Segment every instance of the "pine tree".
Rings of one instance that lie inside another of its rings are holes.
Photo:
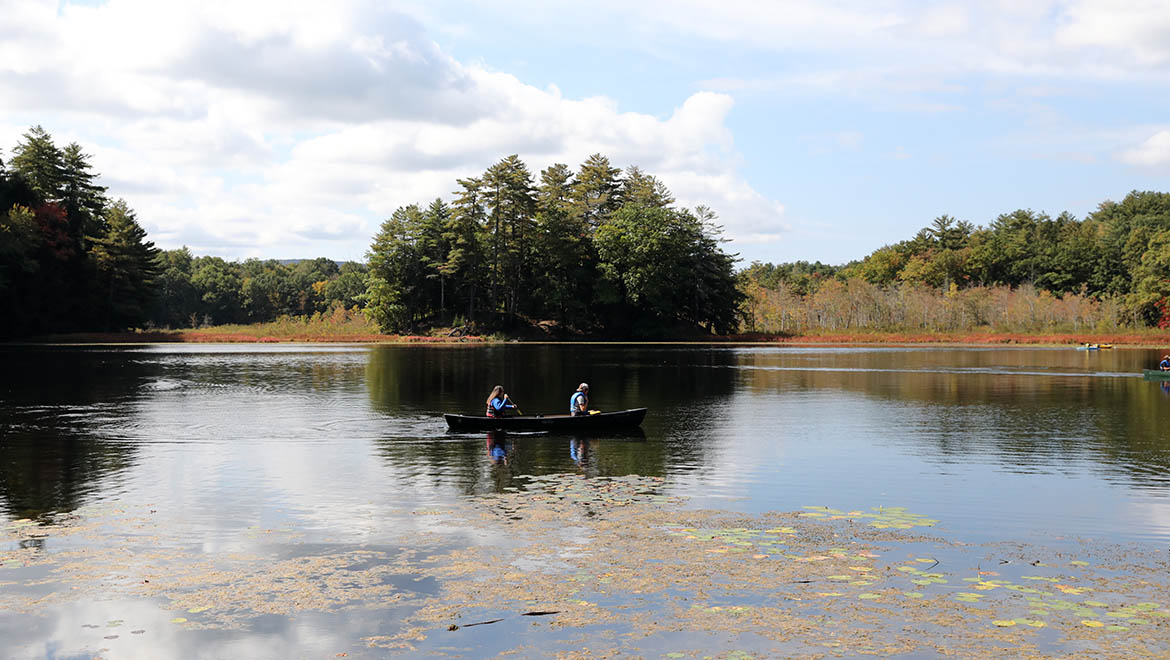
[[[511,155],[490,167],[481,178],[482,194],[488,221],[488,235],[492,261],[491,276],[493,308],[498,310],[502,299],[504,311],[513,314],[522,310],[521,300],[530,284],[526,266],[531,248],[530,235],[536,206],[531,174],[517,155]]]
[[[542,315],[567,325],[579,325],[588,321],[588,304],[592,297],[593,268],[596,258],[588,226],[581,217],[572,211],[572,171],[565,164],[555,164],[541,172],[541,183],[536,192],[537,209],[534,244],[535,297],[540,301]]]
[[[23,141],[17,144],[13,151],[14,155],[10,162],[9,167],[22,178],[37,196],[40,203],[60,201],[65,169],[63,152],[54,144],[51,136],[39,125],[31,128],[23,136]]]
[[[573,205],[575,213],[594,229],[605,223],[614,212],[622,206],[621,193],[622,183],[620,179],[621,170],[611,166],[608,158],[598,153],[590,156],[582,166],[573,183]]]
[[[627,168],[625,176],[621,183],[620,199],[626,204],[633,204],[641,206],[665,208],[675,204],[675,199],[667,187],[655,177],[645,173],[637,166],[631,166]]]
[[[484,229],[486,218],[481,197],[481,181],[476,178],[456,180],[462,189],[457,192],[443,236],[449,248],[446,259],[442,266],[442,272],[449,278],[467,306],[467,322],[474,322],[477,305],[477,295],[483,281],[486,266]]]
[[[434,309],[442,316],[446,311],[446,291],[447,275],[444,268],[450,249],[444,230],[450,221],[451,209],[439,198],[435,198],[423,213],[419,242],[420,259],[424,270],[424,276],[428,282],[428,289],[432,295],[428,296],[428,303],[435,306],[434,291],[436,281],[438,285],[438,301]]]
[[[107,202],[105,198],[106,187],[95,184],[98,174],[92,172],[88,154],[85,154],[77,143],[72,143],[65,148],[62,158],[61,202],[70,221],[71,231],[82,240],[83,244],[88,237],[101,236],[105,231],[103,210]]]
[[[97,272],[96,287],[105,329],[116,330],[141,326],[148,318],[158,271],[157,256],[159,252],[152,242],[146,240],[146,232],[138,223],[134,213],[124,200],[119,199],[110,206],[104,215],[105,234],[92,239],[91,257]]]

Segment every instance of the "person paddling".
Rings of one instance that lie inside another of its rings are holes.
[[[486,402],[486,415],[489,417],[501,417],[507,415],[509,410],[513,411],[517,409],[515,405],[510,399],[507,393],[505,393],[502,385],[496,385],[491,392]]]
[[[587,383],[581,383],[570,399],[570,414],[575,416],[582,415],[588,415],[588,395],[589,387]]]
[[[1159,364],[1159,369],[1162,371],[1170,371],[1170,355],[1164,355],[1162,360]]]

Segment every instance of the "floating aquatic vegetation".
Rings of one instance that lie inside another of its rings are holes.
[[[687,509],[682,498],[664,496],[663,480],[638,477],[607,479],[556,475],[530,478],[522,491],[471,498],[444,508],[414,512],[481,543],[401,555],[390,552],[323,547],[304,557],[208,555],[185,550],[67,551],[45,558],[54,603],[72,597],[104,597],[109,575],[133,576],[117,588],[119,595],[159,601],[186,636],[202,629],[246,626],[251,616],[394,606],[411,610],[404,620],[353,635],[381,653],[441,654],[451,649],[448,632],[488,621],[514,621],[528,612],[548,613],[516,633],[516,645],[502,654],[529,655],[546,630],[569,635],[571,642],[607,640],[596,656],[747,658],[723,649],[742,637],[760,643],[759,657],[884,656],[918,653],[978,657],[1067,655],[1070,651],[1100,657],[1167,656],[1170,646],[1164,632],[1170,612],[1163,601],[1169,581],[1162,566],[1135,565],[1124,572],[1093,568],[1078,560],[1044,563],[1017,559],[986,571],[987,555],[1007,548],[967,546],[946,538],[917,538],[898,526],[929,527],[938,522],[897,509],[850,511],[820,508],[759,514]],[[106,509],[103,524],[132,538],[142,520],[124,510]],[[299,530],[287,527],[240,529],[240,537],[287,543]],[[435,593],[407,596],[389,582],[394,575],[434,582]],[[904,633],[907,628],[946,628],[948,635],[928,641]],[[475,627],[460,640],[460,654],[475,655]],[[83,518],[68,524],[72,534],[93,522]],[[26,606],[4,590],[0,604]],[[6,532],[11,539],[35,529],[27,525]],[[1093,554],[1095,563],[1110,565],[1108,554]],[[404,545],[424,544],[412,536]]]
[[[805,506],[806,511],[797,515],[803,518],[833,520],[867,521],[869,526],[879,529],[910,529],[916,527],[931,527],[937,524],[940,520],[929,518],[921,514],[910,513],[905,507],[874,507],[867,512],[859,510],[844,511],[827,507],[815,506]]]

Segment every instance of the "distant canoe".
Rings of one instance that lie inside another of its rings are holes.
[[[1077,347],[1077,350],[1102,350],[1111,349],[1114,347],[1113,344],[1086,344],[1081,346]]]
[[[581,431],[607,429],[632,428],[640,426],[647,412],[646,407],[612,412],[602,412],[591,415],[572,416],[567,414],[541,415],[522,415],[502,417],[493,417],[456,414],[444,414],[445,419],[450,429],[460,431]]]
[[[1150,380],[1170,380],[1170,371],[1152,370],[1146,369],[1148,370],[1143,370],[1143,378]]]

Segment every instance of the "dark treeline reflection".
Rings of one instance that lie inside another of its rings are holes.
[[[88,496],[135,464],[137,451],[133,446],[103,435],[101,426],[124,415],[124,407],[138,395],[144,384],[157,370],[157,365],[135,359],[124,350],[86,351],[47,348],[5,349],[0,350],[9,377],[0,382],[0,484],[0,504],[9,516],[36,518],[52,512],[68,512],[86,503]]]
[[[1170,480],[1170,386],[1135,377],[1157,359],[1155,351],[1119,350],[1091,354],[1071,349],[1045,350],[867,350],[823,352],[743,351],[740,356],[746,385],[752,392],[817,391],[849,391],[884,400],[906,421],[918,421],[918,433],[890,440],[922,444],[921,453],[956,463],[977,454],[989,454],[1005,465],[1025,470],[1052,470],[1062,463],[1089,463],[1094,469],[1142,485],[1164,487]]]
[[[0,498],[8,515],[15,518],[37,518],[49,513],[61,513],[71,511],[86,503],[87,497],[98,489],[100,484],[134,465],[135,451],[124,445],[62,435],[50,439],[42,435],[16,434],[3,439],[3,457],[0,461]]]

